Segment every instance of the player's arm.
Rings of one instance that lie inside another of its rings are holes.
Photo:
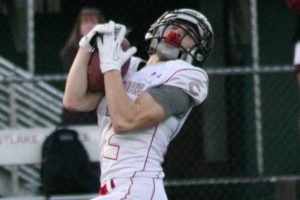
[[[134,103],[127,94],[124,89],[120,72],[116,71],[112,71],[104,74],[106,96],[108,105],[108,109],[111,119],[113,127],[116,133],[120,133],[141,128],[144,128],[152,126],[163,120],[165,116],[163,109],[156,103],[152,96],[147,93],[142,94]]]
[[[151,127],[161,122],[170,116],[184,113],[191,107],[193,103],[189,95],[179,88],[171,86],[164,86],[146,92],[139,96],[135,102],[132,101],[126,93],[123,87],[120,74],[116,71],[112,71],[105,74],[105,82],[106,96],[108,103],[108,108],[111,118],[114,130],[118,133],[125,133],[128,131]]]
[[[155,125],[164,120],[170,116],[177,116],[186,113],[192,106],[201,104],[207,96],[208,92],[208,76],[202,69],[188,68],[187,69],[179,71],[166,81],[164,85],[147,91],[148,92],[143,94],[134,102],[132,102],[123,89],[121,80],[120,79],[120,74],[114,73],[109,73],[105,76],[106,94],[108,101],[109,111],[113,122],[113,126],[117,132],[125,132],[131,130],[150,127]]]
[[[92,52],[94,48],[92,45],[93,42],[97,36],[97,35],[102,34],[113,31],[113,27],[107,23],[105,24],[101,24],[97,25],[87,34],[80,40],[79,45],[80,47],[75,58],[68,76],[65,91],[63,102],[64,107],[69,110],[74,111],[90,111],[96,108],[99,102],[103,96],[103,94],[97,93],[92,93],[88,91],[87,71],[88,67],[88,63]]]
[[[90,111],[96,108],[103,95],[99,93],[92,93],[88,91],[87,82],[87,68],[91,53],[85,50],[84,48],[80,47],[71,68],[67,79],[64,96],[63,100],[63,104],[66,109],[73,111]]]
[[[104,75],[105,90],[108,108],[114,130],[118,133],[151,126],[164,119],[165,115],[162,109],[149,94],[144,94],[134,102],[131,100],[125,91],[123,86],[123,82],[120,70],[122,65],[136,52],[136,48],[132,47],[125,52],[122,50],[120,45],[124,38],[126,30],[126,27],[122,25],[109,22],[109,26],[113,27],[114,30],[97,38],[97,45],[99,50],[100,66],[101,71]]]

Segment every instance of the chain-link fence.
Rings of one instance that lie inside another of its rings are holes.
[[[194,109],[180,133],[170,146],[167,154],[165,164],[166,174],[165,185],[170,199],[259,199],[263,200],[285,198],[298,195],[297,184],[300,180],[299,143],[299,133],[297,127],[297,117],[299,106],[296,87],[290,84],[294,79],[293,67],[274,67],[265,67],[258,71],[251,70],[251,68],[236,68],[220,70],[207,69],[211,80],[215,82],[222,81],[221,86],[210,84],[210,90],[214,91],[216,86],[219,92],[210,95],[204,104]],[[28,122],[27,126],[46,126],[50,124],[41,124],[42,117],[33,117],[40,114],[50,116],[40,109],[44,108],[39,102],[31,101],[31,106],[25,105],[27,113],[31,113],[25,119],[22,117],[24,109],[17,109],[13,112],[5,113],[3,102],[8,102],[15,93],[10,93],[2,97],[2,103],[1,112],[3,116],[0,120],[1,124],[6,124],[9,119],[14,119],[18,126],[23,127]],[[27,90],[26,95],[37,97],[34,93],[42,94],[37,86],[43,83],[50,87],[54,82],[63,82],[66,76],[38,76],[29,78],[13,77],[6,78],[2,76],[1,83],[22,87],[28,84],[34,87],[33,91]],[[260,100],[253,91],[253,74],[258,74],[261,80],[259,88],[261,89]],[[13,107],[18,108],[27,101],[18,98]],[[256,137],[257,126],[261,122],[261,137]],[[261,106],[259,110],[255,111],[255,101],[261,101]],[[261,118],[257,118],[256,112],[260,112]],[[48,123],[52,120],[47,119]],[[0,126],[4,128],[8,126]]]
[[[241,26],[242,19],[231,29],[233,16],[229,1],[211,0],[196,1],[192,0],[179,1],[161,0],[150,1],[132,0],[112,1],[95,1],[97,6],[100,6],[107,19],[113,19],[127,25],[130,30],[128,37],[132,45],[138,46],[139,51],[138,56],[145,57],[146,53],[143,37],[148,27],[163,11],[176,8],[189,7],[201,10],[208,16],[215,31],[215,48],[204,67],[210,76],[209,96],[203,104],[193,110],[180,133],[170,145],[164,165],[166,173],[165,184],[169,199],[193,200],[197,199],[210,200],[291,200],[300,199],[300,165],[299,100],[299,94],[293,67],[281,63],[290,63],[292,46],[290,42],[293,17],[287,13],[282,2],[260,1],[257,6],[255,1],[248,1],[246,14],[253,13],[246,19],[252,19]],[[0,37],[5,39],[0,41],[0,128],[17,127],[42,127],[61,123],[63,90],[66,76],[60,64],[59,53],[68,37],[77,16],[78,9],[83,5],[76,1],[72,6],[68,0],[37,0],[26,2],[33,3],[35,10],[35,24],[28,23],[27,31],[31,27],[34,34],[28,34],[36,46],[28,45],[27,51],[34,53],[35,57],[26,55],[26,42],[30,41],[18,36],[24,30],[17,20],[23,14],[19,11],[15,18],[10,14],[22,8],[22,4],[15,4],[10,1],[0,1],[1,25]],[[24,166],[15,172],[26,182],[32,183],[28,190],[36,192],[40,182],[37,172],[40,166]],[[246,25],[251,33],[232,32],[242,30]],[[22,18],[24,24],[29,17]],[[269,19],[270,14],[276,22]],[[275,32],[272,26],[277,27]],[[232,67],[236,64],[241,66]]]
[[[290,85],[294,80],[293,68],[275,66],[271,68],[265,67],[259,72],[260,84],[260,96],[255,96],[253,79],[254,73],[243,69],[225,70],[221,71],[209,70],[211,79],[215,81],[222,81],[222,87],[218,87],[218,91],[224,91],[217,94],[211,95],[203,105],[193,111],[180,134],[170,147],[166,162],[167,188],[171,199],[176,199],[179,195],[181,199],[255,199],[291,199],[296,198],[296,191],[299,191],[299,163],[299,131],[297,126],[299,103],[296,85]],[[260,108],[256,111],[255,102],[260,101]],[[215,85],[211,85],[209,89],[214,90]]]

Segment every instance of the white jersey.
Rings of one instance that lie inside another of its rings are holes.
[[[98,106],[98,121],[101,133],[100,144],[101,181],[102,183],[113,178],[127,177],[128,178],[137,176],[159,178],[163,178],[164,175],[161,164],[163,163],[167,148],[172,139],[177,135],[191,109],[181,118],[171,116],[155,126],[148,128],[130,132],[123,134],[116,134],[112,127],[110,119],[107,113],[107,105],[105,97]],[[203,102],[207,95],[208,87],[208,77],[204,70],[197,68],[182,60],[178,60],[163,62],[147,66],[137,72],[135,71],[138,61],[133,57],[129,71],[124,78],[124,87],[132,101],[135,101],[139,95],[148,89],[162,85],[168,85],[178,87],[182,89],[191,96],[194,101],[194,106]]]

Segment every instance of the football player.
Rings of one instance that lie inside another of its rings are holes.
[[[213,44],[213,33],[210,23],[202,13],[191,9],[180,9],[166,12],[153,23],[144,37],[149,44],[149,58],[144,67],[140,69],[141,59],[131,56],[136,52],[136,48],[132,47],[124,52],[121,47],[126,30],[125,26],[111,21],[103,25],[98,25],[80,41],[80,48],[70,71],[67,81],[64,98],[64,106],[72,110],[81,111],[88,111],[97,107],[100,139],[101,186],[99,194],[94,200],[134,199],[144,199],[163,200],[168,199],[163,184],[164,172],[162,166],[169,142],[177,135],[193,107],[202,103],[208,95],[208,77],[205,71],[199,67],[205,60],[211,51]],[[89,93],[87,89],[87,67],[93,47],[91,43],[95,37],[99,51],[101,73],[104,73],[105,94],[99,94]],[[119,68],[131,57],[130,69],[127,74],[122,78]]]

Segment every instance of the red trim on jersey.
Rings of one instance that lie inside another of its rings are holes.
[[[151,139],[151,142],[149,147],[148,150],[145,162],[144,161],[144,165],[142,171],[144,171],[145,170],[149,155],[151,147],[152,147],[153,141],[157,131],[158,126],[158,124],[155,128],[153,135]]]
[[[121,200],[126,200],[127,198],[128,197],[129,197],[131,189],[133,185],[133,178],[135,177],[136,173],[133,173],[135,174],[131,177],[130,178],[131,184],[128,189],[128,191],[123,199],[122,197]],[[152,178],[153,184],[153,192],[152,192],[150,200],[152,200],[154,197],[156,187],[155,186],[155,178]]]
[[[153,190],[150,200],[152,200],[154,196],[155,192],[155,180],[156,179],[152,178],[153,182]]]
[[[176,71],[163,83],[167,83],[175,74],[179,72],[184,71],[190,70],[200,72],[201,73],[208,79],[207,75],[206,74],[203,70],[197,69],[193,69],[187,68],[185,69],[181,69],[177,71]]]
[[[128,191],[125,195],[125,197],[120,200],[123,200],[127,199],[128,195],[130,195],[130,191],[133,185],[133,178],[135,177],[136,173],[135,171],[132,177],[130,177],[131,184],[128,189]]]

